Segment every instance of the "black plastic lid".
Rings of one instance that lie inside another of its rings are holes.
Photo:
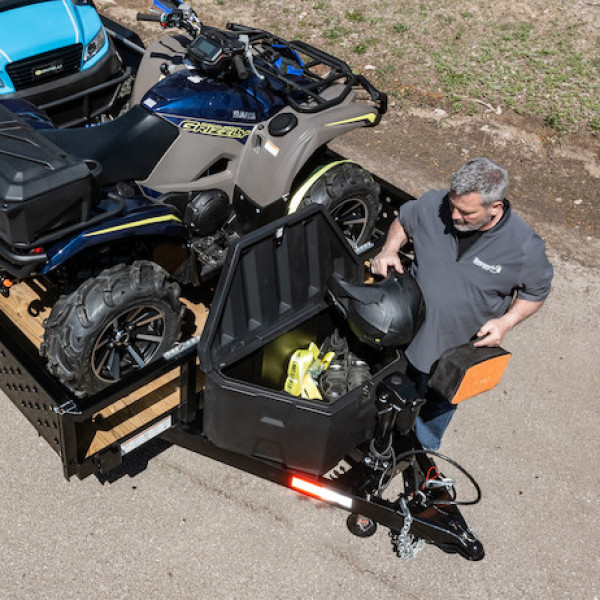
[[[82,159],[65,152],[0,103],[0,143],[2,150],[0,157],[0,198],[6,202],[22,202],[73,182],[90,177],[90,170]]]
[[[280,219],[240,238],[231,248],[218,285],[198,349],[202,370],[209,371],[227,366],[293,328],[327,307],[325,285],[330,276],[337,274],[345,279],[356,280],[362,276],[362,261],[353,251],[330,215],[319,205],[314,204]]]

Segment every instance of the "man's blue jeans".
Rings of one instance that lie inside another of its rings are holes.
[[[407,370],[407,374],[414,382],[418,393],[425,398],[426,402],[421,409],[416,421],[415,430],[416,435],[423,448],[429,450],[439,450],[443,435],[449,424],[457,407],[426,386],[429,374],[421,372],[409,364]]]

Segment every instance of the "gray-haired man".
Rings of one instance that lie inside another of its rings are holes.
[[[495,346],[501,344],[507,332],[540,308],[549,293],[553,270],[546,256],[544,243],[522,219],[513,213],[504,195],[508,184],[508,176],[504,168],[488,158],[477,158],[466,163],[453,176],[450,190],[437,190],[428,192],[418,199],[402,206],[397,220],[392,223],[382,250],[371,262],[371,269],[374,274],[386,275],[389,267],[404,271],[397,252],[411,238],[416,257],[410,269],[422,289],[426,306],[426,321],[406,351],[410,372],[427,401],[420,414],[416,428],[417,437],[425,448],[437,449],[453,414],[455,406],[427,391],[426,382],[432,366],[444,350],[476,339],[475,346]]]

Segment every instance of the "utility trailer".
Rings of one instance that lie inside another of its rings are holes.
[[[377,524],[389,528],[394,552],[403,559],[412,559],[426,542],[474,561],[484,558],[483,548],[465,522],[457,505],[475,503],[480,495],[476,482],[459,466],[478,492],[476,500],[458,502],[454,482],[440,473],[429,452],[423,451],[412,431],[421,401],[404,372],[406,363],[401,351],[381,353],[358,342],[338,311],[328,302],[325,290],[331,275],[357,280],[364,277],[364,259],[353,251],[330,216],[316,204],[241,237],[230,249],[209,308],[197,303],[189,305],[196,317],[196,333],[156,361],[93,396],[78,399],[47,372],[38,351],[46,290],[34,283],[21,282],[2,303],[0,315],[0,387],[60,457],[65,478],[104,474],[121,464],[124,456],[156,437],[335,505],[350,513],[346,523],[353,534],[365,537],[374,533]],[[282,390],[291,351],[312,341],[318,344],[335,330],[344,334],[352,351],[370,366],[369,378],[337,399],[328,401],[293,396]],[[411,197],[382,181],[383,209],[378,233],[383,233],[398,204]],[[391,482],[400,474],[401,490],[390,496]]]

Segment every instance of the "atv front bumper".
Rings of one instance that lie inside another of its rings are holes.
[[[107,54],[91,68],[59,79],[0,96],[1,100],[12,99],[25,99],[44,109],[57,127],[69,127],[87,123],[111,109],[119,93],[122,84],[130,75],[130,69],[124,69],[111,41]]]

